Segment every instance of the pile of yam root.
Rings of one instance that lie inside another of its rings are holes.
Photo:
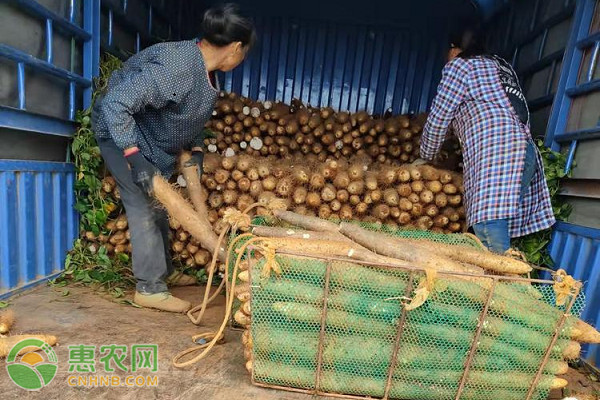
[[[275,211],[277,226],[255,226],[251,232],[278,249],[280,275],[265,279],[260,273],[266,261],[260,257],[240,263],[235,295],[242,304],[234,316],[235,321],[246,328],[243,337],[247,369],[261,382],[302,388],[313,387],[315,379],[314,361],[317,355],[317,341],[323,304],[323,280],[326,263],[318,257],[334,257],[347,260],[333,266],[329,283],[337,288],[328,297],[327,329],[320,389],[328,392],[383,396],[382,380],[367,373],[355,377],[343,372],[345,365],[359,365],[387,361],[386,372],[392,356],[393,340],[403,306],[397,300],[392,307],[386,299],[405,295],[416,298],[427,280],[422,272],[407,293],[408,270],[437,271],[429,295],[414,308],[407,307],[406,340],[400,344],[391,393],[391,398],[423,398],[423,384],[428,388],[432,399],[455,396],[483,307],[492,288],[490,274],[511,277],[527,274],[531,269],[529,265],[519,260],[467,247],[400,238],[384,233],[370,231],[348,222],[334,223],[285,211]],[[501,281],[494,285],[488,312],[483,321],[463,398],[480,399],[524,399],[563,313],[544,296],[548,291],[525,281]],[[541,391],[565,387],[568,382],[559,376],[568,371],[567,361],[579,358],[582,343],[600,343],[600,333],[591,326],[570,315],[565,321],[538,382]],[[403,271],[392,273],[385,269],[359,267],[361,261],[406,267]],[[253,306],[261,305],[260,314],[251,332],[252,315],[251,297]],[[272,360],[286,360],[281,354],[291,354],[289,362]],[[440,271],[453,272],[466,275],[446,275]],[[281,328],[281,320],[290,327]],[[311,323],[314,330],[306,329]]]
[[[225,155],[246,154],[256,156],[277,156],[282,158],[301,155],[312,160],[324,161],[329,158],[341,159],[355,155],[367,157],[373,162],[399,165],[411,162],[418,158],[420,138],[426,118],[426,114],[412,115],[393,115],[387,113],[383,116],[371,116],[365,110],[352,113],[342,111],[338,112],[329,107],[315,108],[304,104],[297,99],[292,100],[290,105],[279,102],[260,102],[231,93],[221,93],[211,119],[206,126],[216,137],[204,139],[209,151]],[[440,155],[439,162],[461,154],[456,140],[450,140]]]
[[[261,203],[252,212],[252,216],[272,214],[267,206],[274,198],[284,200],[286,208],[300,214],[328,219],[355,220],[376,224],[383,224],[392,228],[401,227],[444,233],[462,232],[466,229],[465,212],[462,201],[462,175],[451,171],[443,170],[426,165],[416,167],[409,164],[396,166],[371,163],[365,158],[355,157],[348,161],[344,159],[312,162],[297,158],[279,159],[272,157],[255,158],[247,155],[225,157],[209,154],[205,157],[202,184],[207,193],[208,220],[217,235],[227,226],[222,218],[228,207],[243,211],[252,204]],[[170,219],[172,257],[188,267],[202,268],[210,262],[211,254],[176,219]],[[130,238],[126,216],[121,214],[108,221],[105,227],[107,232],[99,235],[89,232],[84,233],[86,240],[90,242],[88,248],[94,252],[103,244],[109,253],[131,253]],[[103,181],[103,193],[118,200],[119,193],[113,177],[107,176]]]

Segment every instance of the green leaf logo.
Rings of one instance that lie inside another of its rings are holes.
[[[51,346],[39,339],[33,338],[29,338],[19,342],[12,347],[7,358],[7,372],[12,381],[18,386],[26,390],[34,391],[39,390],[50,383],[56,375],[58,368],[58,361],[55,353]],[[38,351],[41,350],[42,354]],[[43,354],[46,356],[44,359]]]

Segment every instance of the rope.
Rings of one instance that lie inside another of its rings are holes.
[[[514,259],[520,260],[527,263],[527,259],[524,253],[518,250],[513,248],[509,248],[504,254],[505,256],[510,257]]]
[[[555,282],[553,286],[554,291],[556,295],[556,305],[559,306],[565,305],[568,297],[575,295],[581,286],[581,283],[577,281],[571,276],[567,274],[565,270],[559,269],[554,275]]]
[[[214,274],[218,258],[218,252],[215,251],[213,255],[209,269],[209,274],[203,298],[203,302],[199,305],[194,307],[187,312],[187,316],[195,326],[199,324],[203,317],[207,307],[218,295],[221,291],[226,281],[222,280],[219,286],[210,298],[209,297],[210,287],[211,289]],[[216,248],[220,248],[223,240],[229,229],[224,229],[221,233],[218,239]],[[200,310],[199,315],[195,318],[193,314]]]
[[[231,289],[226,290],[226,299],[225,314],[222,323],[217,332],[207,332],[203,334],[192,337],[193,342],[196,343],[195,338],[201,337],[204,338],[211,338],[210,342],[191,347],[175,355],[172,360],[173,365],[178,368],[186,367],[196,363],[206,357],[215,344],[223,342],[223,333],[231,314],[234,296],[232,295],[236,282],[232,279]],[[237,258],[233,269],[232,274],[235,278],[240,263],[247,247],[257,241],[264,238],[253,237],[241,246],[238,252]],[[244,234],[235,238],[229,246],[226,258],[225,274],[224,279],[228,283],[229,275],[229,271],[230,255],[234,247],[240,239],[250,236],[252,234]],[[201,351],[201,353],[186,361],[179,361],[187,355]]]
[[[256,247],[262,252],[265,259],[265,263],[261,272],[261,278],[266,279],[270,278],[271,271],[275,272],[276,275],[281,275],[281,269],[277,261],[275,256],[276,252],[276,248],[273,243],[269,242],[265,242],[265,243]]]
[[[243,212],[233,208],[227,208],[224,213],[223,220],[230,225],[233,231],[239,230],[244,230],[249,229],[251,223],[251,219],[249,215],[244,213]]]
[[[258,241],[264,241],[256,247],[264,254],[266,261],[261,276],[269,277],[272,271],[279,275],[281,271],[280,267],[275,258],[275,248],[273,244],[268,242],[263,238],[254,237],[251,233],[244,233],[234,238],[230,244],[226,255],[224,277],[216,291],[209,297],[211,286],[218,259],[218,252],[214,252],[209,269],[209,275],[202,303],[187,311],[187,316],[195,325],[199,325],[203,318],[207,307],[219,294],[225,285],[225,314],[221,325],[217,332],[208,332],[193,336],[192,340],[195,345],[176,354],[172,360],[173,365],[179,369],[196,363],[205,357],[216,344],[224,343],[224,330],[231,315],[233,303],[237,272],[245,251],[249,245]],[[216,248],[220,248],[226,235],[229,231],[234,232],[239,229],[246,230],[251,226],[251,219],[248,213],[254,208],[263,205],[259,203],[254,203],[241,212],[230,207],[224,212],[223,220],[228,224],[228,228],[223,230],[219,236]],[[250,238],[240,249],[236,250],[237,256],[232,273],[233,278],[230,286],[229,279],[230,256],[239,240]],[[267,204],[268,210],[287,209],[285,201],[276,197]],[[201,352],[187,361],[180,361],[185,357],[196,352]],[[199,311],[198,316],[193,315]]]
[[[415,294],[409,304],[404,307],[408,311],[414,310],[424,304],[428,298],[430,294],[434,289],[435,283],[435,279],[437,276],[437,271],[432,269],[425,269],[425,277],[421,281],[417,289],[415,290]]]

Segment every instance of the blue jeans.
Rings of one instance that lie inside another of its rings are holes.
[[[116,181],[126,213],[131,235],[133,273],[137,281],[136,288],[138,292],[149,294],[164,292],[168,290],[165,280],[174,270],[171,260],[170,253],[168,213],[164,210],[155,206],[153,201],[134,183],[128,164],[122,152],[112,140],[105,140],[99,139],[98,143],[106,166]]]
[[[508,219],[497,219],[495,220],[483,221],[473,225],[473,229],[476,235],[489,250],[501,254],[510,248],[510,237],[508,225]],[[532,180],[537,168],[536,159],[536,151],[534,143],[528,140],[526,151],[524,168],[521,183],[520,197],[522,202],[524,195]]]

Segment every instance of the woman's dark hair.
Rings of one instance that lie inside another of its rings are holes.
[[[238,5],[231,3],[214,6],[204,13],[203,20],[201,25],[202,37],[210,43],[216,46],[222,47],[235,42],[241,42],[243,46],[252,46],[256,37],[255,29],[251,20],[241,14]]]
[[[455,33],[450,35],[450,46],[459,48],[462,50],[458,57],[465,58],[470,58],[478,56],[487,55],[488,53],[486,46],[486,38],[484,33],[480,26],[476,25],[472,25],[462,29]]]

